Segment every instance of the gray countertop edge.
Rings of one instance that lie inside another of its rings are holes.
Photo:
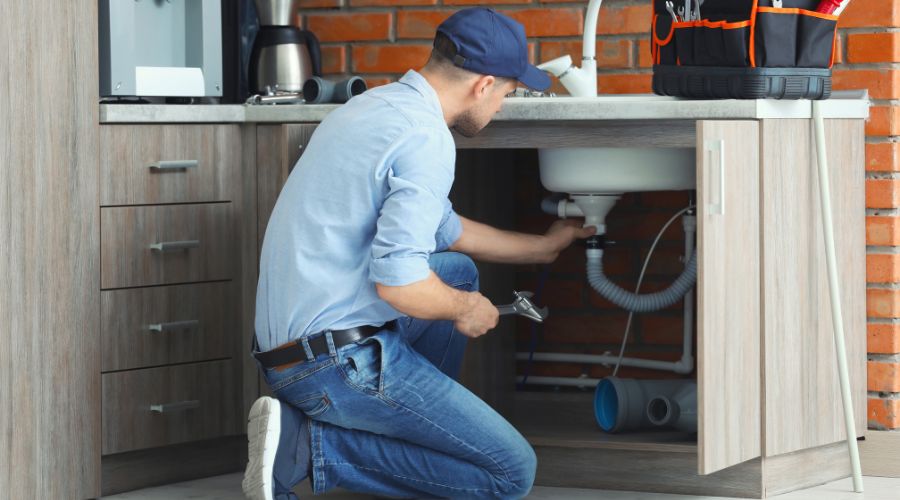
[[[688,100],[648,95],[625,95],[590,98],[555,97],[551,98],[509,98],[504,103],[502,111],[493,118],[497,122],[588,121],[633,120],[763,119],[811,118],[811,100]],[[317,123],[340,105],[164,105],[142,104],[100,104],[100,122],[105,124],[122,123],[140,124],[145,123]],[[822,102],[823,117],[832,118],[865,119],[869,113],[869,101],[864,95],[853,94],[843,98],[834,98]]]

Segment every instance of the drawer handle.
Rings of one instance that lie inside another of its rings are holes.
[[[149,165],[149,169],[157,171],[166,171],[185,170],[191,168],[196,168],[199,164],[199,160],[168,160],[166,161],[158,161]]]
[[[198,408],[200,407],[200,400],[191,400],[189,401],[185,401],[173,403],[159,404],[151,404],[150,407],[151,412],[158,413],[167,413],[185,411]]]
[[[183,241],[161,242],[151,244],[150,248],[155,251],[163,252],[167,252],[190,249],[191,248],[196,248],[200,246],[200,240],[185,240]]]
[[[153,332],[169,332],[179,330],[193,330],[199,327],[199,320],[185,320],[183,321],[170,322],[166,323],[150,324],[147,328]]]

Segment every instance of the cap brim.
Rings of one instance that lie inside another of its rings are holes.
[[[548,73],[530,64],[528,64],[523,74],[517,80],[532,90],[543,91],[548,89],[552,82]]]

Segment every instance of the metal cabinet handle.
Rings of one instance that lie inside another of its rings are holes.
[[[183,321],[178,321],[165,323],[149,324],[148,329],[153,332],[167,332],[179,330],[193,330],[200,326],[199,320],[185,320]]]
[[[196,168],[199,164],[199,160],[166,160],[164,161],[158,161],[149,165],[149,169],[157,171],[166,171],[183,170],[191,168]]]
[[[183,241],[161,242],[151,244],[150,249],[161,252],[168,252],[193,248],[196,248],[200,246],[200,240],[185,240]]]
[[[188,401],[183,401],[174,403],[156,404],[150,404],[150,411],[156,413],[169,413],[189,410],[199,408],[200,404],[200,400],[192,400]]]
[[[725,147],[724,140],[710,140],[705,142],[704,150],[707,155],[717,155],[711,161],[716,167],[718,178],[718,203],[712,203],[708,205],[711,215],[725,215]]]

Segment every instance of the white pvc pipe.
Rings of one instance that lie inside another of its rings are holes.
[[[855,423],[847,362],[836,257],[830,191],[830,182],[828,170],[824,121],[821,111],[821,101],[813,101],[813,120],[814,124],[821,209],[831,304],[834,339],[836,350],[846,432],[852,470],[854,491],[863,493],[863,484],[856,436]]]
[[[618,360],[618,356],[614,355],[597,355],[581,354],[559,353],[536,353],[532,356],[534,361],[545,362],[559,362],[589,364],[614,365]],[[633,367],[666,371],[672,371],[678,373],[689,373],[693,366],[686,366],[680,361],[665,361],[636,358],[623,357],[620,365]],[[530,353],[524,352],[519,352],[515,354],[517,360],[528,360]],[[527,380],[531,382],[532,376]]]
[[[551,377],[529,376],[527,382],[530,384],[539,385],[562,386],[594,388],[600,383],[600,379],[588,378]],[[517,380],[519,384],[524,381],[524,376],[519,376]]]

